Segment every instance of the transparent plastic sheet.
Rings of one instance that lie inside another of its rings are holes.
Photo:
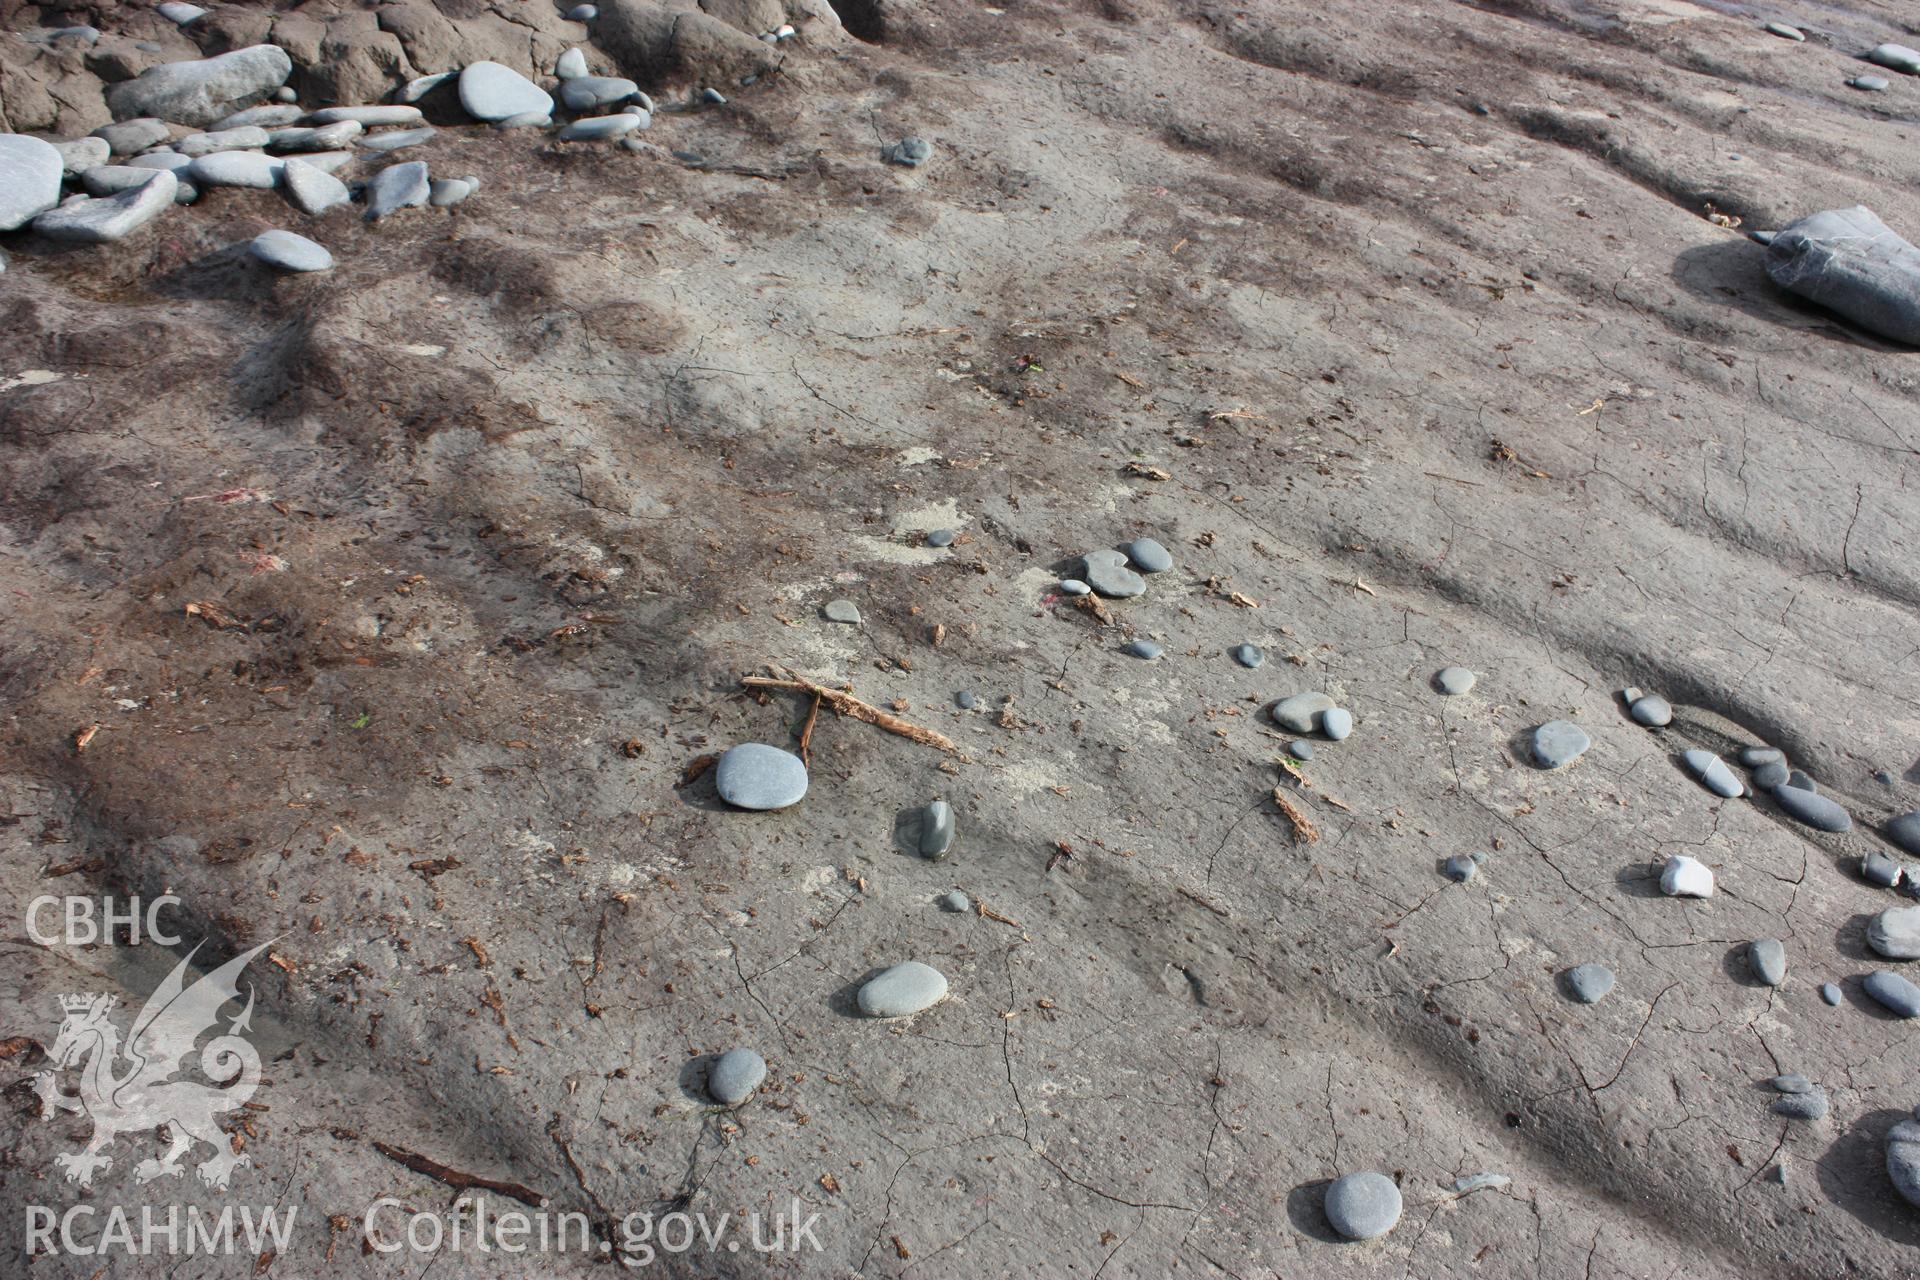
[[[1876,333],[1905,345],[1920,346],[1920,250],[1886,225],[1865,206],[1824,211],[1799,219],[1767,240],[1767,273],[1776,283]]]

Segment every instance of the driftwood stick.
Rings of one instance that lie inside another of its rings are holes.
[[[844,691],[831,689],[806,680],[748,676],[742,679],[742,684],[749,688],[781,690],[805,693],[826,704],[839,714],[867,722],[892,733],[951,754],[960,755],[959,748],[952,740],[937,732],[911,723],[862,701]]]
[[[803,763],[810,767],[810,746],[822,699],[817,693],[812,699],[808,715],[799,737],[799,755]]]

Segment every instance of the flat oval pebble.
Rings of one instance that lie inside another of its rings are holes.
[[[782,749],[765,744],[748,743],[735,746],[722,755],[715,768],[716,788],[723,799],[739,808],[764,811],[784,808],[798,802],[806,794],[808,783],[807,768],[799,757]]]
[[[0,230],[14,230],[59,203],[64,164],[60,151],[42,139],[19,134],[0,134]]]
[[[171,148],[179,154],[196,157],[224,151],[261,149],[272,139],[266,129],[258,126],[243,126],[235,128],[187,135],[175,141]]]
[[[948,529],[937,529],[928,533],[926,540],[927,545],[938,548],[952,546],[956,536],[955,531]]]
[[[635,81],[621,77],[582,75],[566,78],[561,85],[559,93],[561,101],[572,112],[586,112],[598,107],[619,104],[633,97],[640,89]]]
[[[766,1062],[760,1054],[750,1049],[735,1048],[722,1055],[711,1067],[708,1074],[708,1091],[717,1101],[730,1106],[744,1103],[764,1080],[767,1070]]]
[[[1729,798],[1740,796],[1744,791],[1744,787],[1721,758],[1715,753],[1698,748],[1682,751],[1682,762],[1709,790],[1722,797]]]
[[[1784,1073],[1771,1078],[1767,1083],[1778,1092],[1795,1094],[1811,1092],[1815,1086],[1805,1075],[1797,1073]]]
[[[1544,767],[1551,769],[1564,767],[1578,759],[1591,745],[1591,738],[1577,725],[1565,720],[1555,720],[1543,724],[1536,729],[1532,737],[1532,747],[1536,760]]]
[[[1567,984],[1574,998],[1582,1003],[1593,1004],[1609,993],[1615,984],[1615,976],[1609,968],[1601,964],[1588,962],[1575,967],[1567,972]]]
[[[323,126],[344,122],[356,122],[367,128],[412,125],[424,121],[423,113],[417,106],[407,105],[384,104],[380,105],[335,106],[314,111],[308,118],[312,125]]]
[[[943,800],[934,800],[922,810],[918,850],[924,856],[936,862],[942,859],[952,850],[956,832],[954,815],[950,804]]]
[[[1826,1117],[1829,1110],[1829,1099],[1824,1091],[1814,1090],[1803,1093],[1789,1094],[1775,1100],[1770,1107],[1772,1114],[1791,1119],[1813,1121]]]
[[[1668,896],[1706,898],[1712,895],[1715,883],[1714,872],[1703,863],[1687,855],[1673,855],[1663,867],[1660,883],[1661,891]]]
[[[1275,704],[1271,711],[1271,718],[1283,728],[1295,733],[1308,733],[1314,731],[1317,719],[1321,713],[1334,708],[1335,704],[1332,698],[1325,693],[1310,691],[1292,695]]]
[[[1472,857],[1464,855],[1453,855],[1445,860],[1442,868],[1443,872],[1448,878],[1460,883],[1470,881],[1478,873],[1479,865]]]
[[[1156,642],[1145,638],[1139,638],[1131,641],[1125,646],[1123,651],[1135,657],[1147,660],[1157,659],[1163,652],[1163,647]]]
[[[1249,669],[1255,669],[1262,665],[1265,659],[1264,651],[1258,646],[1247,642],[1234,647],[1230,652],[1231,657],[1240,665]]]
[[[1838,1006],[1842,999],[1842,992],[1837,984],[1829,982],[1822,985],[1820,991],[1822,999],[1830,1006]]]
[[[842,624],[859,625],[862,620],[862,616],[855,602],[844,599],[836,599],[827,602],[823,609],[823,615],[827,620]]]
[[[111,154],[111,148],[105,139],[90,135],[82,138],[59,141],[53,144],[61,155],[64,176],[71,177],[77,176],[89,168],[106,163]],[[177,147],[185,153],[185,147]]]
[[[1756,787],[1767,789],[1784,785],[1787,781],[1789,774],[1789,768],[1783,760],[1771,760],[1754,767],[1752,774],[1752,781]]]
[[[953,913],[964,913],[970,911],[973,903],[965,893],[955,890],[942,895],[935,900],[942,910]]]
[[[1402,1213],[1402,1195],[1393,1180],[1380,1173],[1370,1171],[1345,1175],[1328,1186],[1324,1203],[1326,1217],[1336,1232],[1350,1240],[1370,1240],[1386,1235],[1397,1223]]]
[[[1446,696],[1460,696],[1472,691],[1478,679],[1474,672],[1464,667],[1452,666],[1443,669],[1436,674],[1435,682],[1439,692]]]
[[[524,128],[544,129],[550,126],[552,122],[550,111],[526,111],[493,122],[493,127],[498,130],[510,130]]]
[[[860,988],[857,998],[859,1009],[869,1017],[890,1018],[908,1016],[922,1011],[937,1003],[948,993],[948,981],[938,970],[917,961],[908,961],[884,970]]]
[[[568,11],[567,16],[570,20],[578,22],[589,22],[597,18],[599,14],[598,6],[591,4],[579,4]]]
[[[1779,987],[1784,981],[1787,969],[1787,958],[1783,943],[1775,939],[1761,939],[1750,943],[1748,951],[1749,966],[1757,980],[1768,986]]]
[[[553,98],[513,69],[492,61],[479,61],[466,66],[459,76],[458,93],[462,107],[474,118],[485,121],[500,121],[535,113],[549,116],[554,108]]]
[[[1910,75],[1920,74],[1920,51],[1895,43],[1889,42],[1878,45],[1864,56],[1867,61]]]
[[[1920,988],[1901,975],[1885,970],[1878,970],[1868,975],[1862,984],[1866,993],[1882,1005],[1902,1018],[1920,1017]]]
[[[1647,727],[1664,727],[1672,723],[1673,713],[1671,706],[1666,699],[1651,694],[1640,698],[1632,703],[1629,709],[1631,717],[1637,722]]]
[[[82,177],[82,185],[88,194],[95,196],[112,195],[147,182],[156,172],[163,171],[150,167],[137,167],[129,165],[101,165],[88,170]]]
[[[210,127],[211,131],[221,131],[251,126],[255,126],[269,129],[292,125],[300,121],[305,113],[297,106],[282,104],[271,104],[247,108],[230,114],[214,122]]]
[[[385,153],[424,144],[432,140],[438,131],[430,125],[414,129],[390,131],[360,136],[357,140],[358,146],[367,150]]]
[[[1785,761],[1784,753],[1778,749],[1759,746],[1751,746],[1742,749],[1740,756],[1741,763],[1751,768],[1773,762]]]
[[[577,120],[563,127],[556,136],[562,141],[585,141],[604,140],[619,137],[635,130],[640,126],[640,118],[630,115],[618,114]]]
[[[1899,1194],[1914,1206],[1920,1207],[1920,1121],[1902,1120],[1891,1128],[1885,1141],[1885,1155],[1888,1174]]]
[[[167,141],[172,133],[166,122],[149,116],[105,125],[93,131],[93,135],[107,141],[111,155],[130,155]]]
[[[1329,740],[1340,741],[1345,740],[1352,732],[1354,722],[1351,712],[1343,708],[1334,707],[1321,712],[1319,719],[1319,727]]]
[[[266,147],[276,152],[304,152],[331,151],[350,146],[364,133],[364,127],[355,121],[342,121],[331,125],[316,127],[292,127],[273,130],[268,136]]]
[[[1802,31],[1786,23],[1777,21],[1771,21],[1765,24],[1765,30],[1771,34],[1795,42],[1803,42],[1806,37]]]
[[[1894,859],[1882,853],[1875,852],[1862,859],[1860,870],[1863,879],[1882,887],[1895,888],[1902,879],[1903,871],[1902,865]]]
[[[1303,739],[1295,739],[1287,745],[1287,753],[1293,758],[1304,762],[1313,760],[1314,746],[1310,741]]]
[[[1915,810],[1890,821],[1885,828],[1885,832],[1890,841],[1908,853],[1920,857],[1920,810]]]
[[[1866,930],[1866,941],[1874,952],[1886,958],[1899,960],[1920,959],[1920,907],[1896,907],[1882,910],[1869,923]]]
[[[270,189],[278,185],[287,160],[252,151],[230,151],[211,154],[192,160],[182,172],[187,179],[201,186],[209,186]]]
[[[1890,88],[1891,82],[1884,77],[1873,75],[1858,75],[1851,78],[1846,82],[1849,86],[1862,91],[1879,92]]]
[[[250,242],[249,250],[253,257],[266,264],[284,271],[302,273],[329,270],[334,264],[333,256],[325,247],[308,238],[289,231],[276,229],[261,233]]]
[[[1128,544],[1124,549],[1129,560],[1135,568],[1144,573],[1155,573],[1164,572],[1173,568],[1173,560],[1167,549],[1155,539],[1143,537]]]
[[[1775,787],[1771,793],[1783,810],[1799,821],[1823,831],[1842,834],[1852,828],[1852,818],[1842,807],[1826,797],[1791,786]]]
[[[1092,588],[1087,583],[1076,579],[1063,579],[1058,586],[1059,591],[1063,594],[1071,596],[1083,596],[1092,593]]]

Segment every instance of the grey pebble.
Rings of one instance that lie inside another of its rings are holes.
[[[87,169],[107,162],[111,154],[111,147],[105,139],[91,135],[79,138],[57,141],[52,144],[61,156],[64,175],[70,177],[76,176]]]
[[[1354,721],[1351,712],[1343,708],[1335,707],[1323,711],[1319,718],[1319,727],[1329,740],[1338,741],[1345,740],[1352,732]]]
[[[1162,544],[1152,538],[1142,537],[1128,544],[1124,549],[1128,559],[1136,569],[1144,573],[1156,573],[1168,571],[1173,567],[1172,556]]]
[[[1900,44],[1888,42],[1878,45],[1864,56],[1867,61],[1910,75],[1920,75],[1920,52]]]
[[[1867,976],[1863,983],[1865,992],[1882,1005],[1902,1018],[1920,1017],[1920,988],[1901,975],[1885,970],[1877,970]]]
[[[704,87],[700,94],[700,100],[710,105],[725,105],[728,100],[722,93],[711,87]]]
[[[1716,753],[1696,748],[1682,751],[1682,760],[1688,769],[1711,791],[1725,799],[1743,795],[1744,787],[1721,758]]]
[[[1783,752],[1775,748],[1759,746],[1750,746],[1742,749],[1740,756],[1741,764],[1751,768],[1773,762],[1783,762],[1785,758]]]
[[[1240,665],[1249,669],[1256,669],[1264,663],[1265,654],[1259,646],[1249,643],[1243,643],[1230,650],[1230,656]]]
[[[350,193],[345,184],[330,173],[303,160],[290,158],[283,163],[282,179],[288,197],[297,208],[310,215],[321,215],[330,209],[350,202]]]
[[[1630,714],[1636,722],[1649,727],[1664,727],[1671,724],[1673,717],[1672,707],[1667,700],[1656,695],[1647,695],[1633,702],[1629,708]]]
[[[857,996],[858,1008],[869,1017],[888,1018],[908,1016],[922,1011],[937,1003],[948,993],[948,979],[937,970],[921,962],[909,961],[891,967],[878,974],[861,987]]]
[[[970,691],[963,691],[956,692],[955,699],[956,703],[961,709],[968,710],[975,709],[978,705],[978,697]]]
[[[1133,656],[1146,660],[1152,660],[1158,658],[1164,651],[1162,646],[1156,642],[1145,638],[1136,638],[1125,645],[1123,651]]]
[[[308,238],[286,230],[275,229],[260,233],[249,243],[249,253],[259,261],[283,271],[304,273],[328,270],[334,265],[333,256],[325,247]]]
[[[1273,705],[1270,716],[1281,727],[1295,733],[1309,733],[1314,731],[1317,718],[1321,713],[1334,708],[1335,704],[1332,698],[1325,693],[1310,691],[1292,695]]]
[[[409,80],[396,96],[400,102],[409,104],[418,102],[428,94],[459,75],[459,71],[449,71],[419,77]]]
[[[808,786],[807,768],[799,757],[780,748],[758,743],[746,743],[731,748],[721,756],[714,770],[716,788],[722,799],[739,808],[762,811],[788,807],[804,797]]]
[[[564,79],[559,91],[561,101],[572,112],[585,112],[595,108],[620,104],[632,98],[640,89],[634,80],[621,77],[581,75]]]
[[[1096,593],[1111,598],[1132,598],[1143,594],[1146,589],[1145,579],[1126,566],[1126,559],[1121,553],[1109,550],[1090,552],[1082,557],[1082,577]]]
[[[1082,596],[1091,594],[1093,588],[1085,582],[1075,579],[1063,579],[1059,584],[1059,591],[1063,594],[1071,596]]]
[[[971,910],[972,902],[965,893],[955,890],[942,895],[935,900],[942,910],[953,913],[965,913]]]
[[[827,602],[823,609],[823,615],[827,620],[844,624],[859,625],[862,621],[862,616],[855,602],[844,599],[835,599]]]
[[[1884,887],[1896,887],[1902,878],[1903,868],[1901,864],[1885,854],[1876,852],[1868,855],[1861,860],[1860,875],[1869,882]]]
[[[1775,939],[1762,939],[1751,942],[1748,949],[1748,960],[1751,971],[1760,982],[1771,987],[1779,987],[1784,982],[1787,969],[1787,958],[1783,943]]]
[[[210,130],[215,132],[251,126],[269,129],[297,124],[305,113],[297,106],[282,104],[271,104],[247,108],[227,115],[216,121],[210,126]]]
[[[1497,1189],[1510,1185],[1512,1180],[1510,1176],[1493,1173],[1481,1173],[1457,1178],[1452,1185],[1452,1190],[1455,1195],[1464,1195],[1483,1189]]]
[[[1838,1006],[1842,999],[1842,991],[1837,984],[1829,982],[1821,985],[1820,993],[1823,1000],[1830,1006]]]
[[[927,162],[932,156],[932,146],[922,138],[908,137],[884,149],[883,157],[887,162],[907,167],[917,167]]]
[[[368,129],[384,126],[406,126],[421,123],[424,119],[422,111],[416,106],[404,104],[377,104],[372,105],[338,106],[319,109],[311,113],[307,121],[314,126],[327,126],[348,122],[358,123]]]
[[[351,146],[365,131],[365,126],[355,121],[347,120],[319,127],[291,127],[272,130],[268,134],[266,146],[275,152],[300,152],[331,151]]]
[[[423,126],[415,129],[389,131],[361,136],[356,140],[360,148],[380,153],[387,153],[427,143],[437,135],[437,130],[431,126]]]
[[[1578,726],[1566,720],[1554,720],[1539,726],[1532,735],[1532,747],[1536,760],[1543,766],[1550,769],[1562,768],[1578,759],[1591,745],[1591,738]]]
[[[479,61],[466,66],[459,76],[458,92],[462,107],[477,120],[497,122],[535,114],[550,116],[555,104],[550,95],[512,69],[493,61]]]
[[[1402,1210],[1402,1195],[1396,1184],[1385,1175],[1371,1171],[1344,1175],[1329,1186],[1325,1195],[1324,1210],[1328,1221],[1339,1234],[1350,1240],[1371,1240],[1385,1235],[1398,1223]]]
[[[191,134],[176,140],[170,148],[180,154],[195,158],[224,151],[263,149],[271,139],[268,130],[257,126],[243,126],[235,128]],[[105,140],[93,139],[103,145]]]
[[[1813,1121],[1824,1118],[1829,1112],[1829,1099],[1825,1092],[1817,1089],[1806,1093],[1789,1094],[1776,1099],[1769,1108],[1772,1114],[1791,1119]]]
[[[94,196],[109,196],[143,184],[157,172],[162,171],[153,167],[138,167],[130,165],[110,165],[95,166],[82,175],[81,182],[87,193]]]
[[[425,205],[431,195],[428,167],[425,161],[413,161],[390,166],[378,172],[367,185],[367,206],[364,219],[370,222],[389,216],[401,209]]]
[[[1795,42],[1803,42],[1806,37],[1802,31],[1786,23],[1778,21],[1770,21],[1765,24],[1765,30],[1771,34]]]
[[[105,125],[93,131],[93,136],[103,139],[109,144],[110,154],[131,155],[168,140],[172,133],[166,122],[150,117],[145,117]]]
[[[592,4],[581,4],[575,6],[568,11],[567,16],[570,20],[578,22],[589,22],[599,17],[599,10],[597,6]]]
[[[1290,757],[1303,762],[1312,761],[1314,752],[1314,746],[1310,741],[1303,739],[1296,739],[1289,743],[1286,749]]]
[[[39,138],[18,134],[0,134],[0,231],[18,228],[59,203],[64,170],[61,153],[51,144]]]
[[[254,151],[216,152],[190,161],[180,172],[190,181],[201,186],[271,189],[279,184],[287,161]],[[133,164],[146,157],[134,157]]]
[[[563,81],[588,76],[589,70],[584,51],[576,47],[564,51],[555,64],[554,75]]]
[[[1475,877],[1480,865],[1472,857],[1464,855],[1452,855],[1445,860],[1441,869],[1448,878],[1460,883],[1466,883]]]
[[[922,811],[918,846],[920,854],[934,861],[942,860],[952,849],[956,833],[954,813],[950,804],[943,800],[936,800],[929,803]]]
[[[1757,788],[1769,789],[1784,785],[1789,777],[1789,768],[1783,760],[1773,760],[1760,764],[1752,770],[1752,781]]]
[[[1450,666],[1439,671],[1435,678],[1438,691],[1446,696],[1460,696],[1472,691],[1478,679],[1474,672],[1464,667]]]
[[[1886,1164],[1889,1176],[1899,1194],[1911,1204],[1920,1207],[1920,1121],[1904,1120],[1892,1127],[1885,1141]]]
[[[1814,792],[1790,786],[1773,788],[1772,794],[1782,809],[1797,820],[1823,831],[1843,833],[1852,828],[1851,816],[1840,806],[1831,800]]]
[[[429,205],[433,207],[440,208],[452,207],[470,197],[479,185],[477,177],[447,179],[431,178],[430,183]]]
[[[618,114],[577,120],[564,126],[556,136],[562,141],[596,141],[620,137],[639,128],[641,123],[639,116]]]
[[[1818,794],[1818,786],[1810,776],[1799,770],[1790,770],[1785,786],[1795,789]]]
[[[157,171],[148,182],[105,198],[80,197],[40,214],[33,222],[34,231],[51,239],[83,243],[106,243],[118,241],[152,220],[174,205],[178,182],[170,171]]]
[[[1784,1073],[1771,1078],[1767,1083],[1778,1092],[1790,1094],[1805,1094],[1815,1089],[1813,1083],[1804,1075],[1797,1073]]]
[[[767,1072],[766,1062],[760,1054],[750,1049],[735,1048],[722,1055],[711,1067],[708,1074],[708,1091],[717,1101],[730,1107],[745,1102],[764,1080]]]
[[[1920,907],[1896,907],[1882,910],[1869,923],[1866,930],[1866,941],[1874,952],[1886,958],[1899,960],[1920,959]]]
[[[108,108],[114,118],[153,117],[201,128],[265,97],[285,83],[293,68],[288,52],[269,43],[238,49],[206,59],[172,62],[146,67],[137,77],[110,85],[106,95]]]
[[[1846,82],[1849,86],[1859,90],[1873,92],[1880,92],[1890,88],[1890,81],[1883,77],[1869,74],[1855,75]]]
[[[956,536],[954,529],[935,529],[927,534],[926,541],[927,545],[938,548],[952,546]]]
[[[512,115],[493,122],[493,128],[501,131],[525,128],[542,129],[549,127],[552,122],[550,111],[529,111]]]
[[[1920,810],[1915,810],[1893,819],[1886,825],[1885,832],[1890,841],[1909,854],[1920,856]]]
[[[1581,1003],[1593,1004],[1608,994],[1615,984],[1615,974],[1603,964],[1588,962],[1567,971],[1567,982],[1573,997]]]

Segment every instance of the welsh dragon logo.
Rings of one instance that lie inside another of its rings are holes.
[[[85,1149],[55,1157],[67,1180],[89,1188],[96,1172],[112,1167],[112,1158],[102,1153],[120,1133],[136,1133],[168,1126],[172,1144],[162,1157],[142,1160],[134,1169],[137,1182],[184,1173],[180,1161],[196,1140],[212,1146],[212,1156],[197,1165],[198,1178],[209,1187],[226,1190],[234,1166],[250,1163],[248,1155],[232,1151],[229,1137],[217,1126],[217,1117],[240,1108],[255,1092],[262,1076],[259,1055],[241,1034],[249,1029],[254,995],[249,987],[246,1008],[200,1050],[199,1067],[210,1083],[175,1079],[203,1033],[217,1024],[222,1007],[239,996],[237,979],[248,963],[271,943],[262,943],[187,986],[184,980],[193,952],[179,962],[134,1018],[126,1046],[110,1017],[117,1000],[110,994],[61,995],[64,1018],[50,1055],[56,1067],[33,1076],[43,1118],[61,1111],[86,1114],[95,1126]],[[79,1067],[78,1094],[61,1093],[57,1073]]]

